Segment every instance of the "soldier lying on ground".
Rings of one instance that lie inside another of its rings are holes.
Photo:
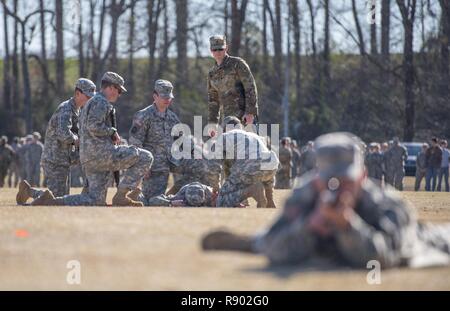
[[[266,232],[253,236],[243,236],[224,231],[218,231],[207,234],[202,241],[203,250],[222,250],[237,251],[266,255],[272,264],[303,263],[310,260],[325,259],[330,260],[335,264],[363,268],[372,260],[376,260],[385,268],[404,265],[417,266],[444,264],[450,264],[450,225],[435,225],[419,223],[407,203],[389,187],[385,191],[365,177],[364,161],[359,142],[346,133],[334,133],[320,136],[316,141],[318,171],[304,178],[287,202],[281,215]]]

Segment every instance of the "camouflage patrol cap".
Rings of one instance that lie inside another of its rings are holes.
[[[210,42],[210,48],[211,50],[218,49],[225,49],[226,47],[226,37],[223,35],[214,35],[209,38]]]
[[[362,176],[364,169],[364,158],[361,140],[352,134],[343,132],[337,132],[333,133],[327,134],[318,137],[315,142],[315,146],[317,158],[317,163],[318,173],[320,178],[327,181],[334,177],[347,177],[353,180],[355,180]]]
[[[205,201],[205,192],[203,188],[199,185],[189,185],[186,190],[185,195],[186,202],[187,202],[189,206],[201,206]]]
[[[123,92],[127,92],[126,88],[124,86],[124,80],[121,76],[116,73],[112,72],[106,72],[103,76],[101,80],[103,83],[103,81],[111,83],[116,85],[120,87]]]
[[[90,80],[85,78],[81,78],[79,79],[78,79],[75,85],[75,88],[81,90],[82,93],[89,97],[93,97],[95,95],[96,91],[96,85]]]
[[[160,79],[156,81],[155,80],[154,91],[156,91],[160,97],[165,98],[169,98],[173,99],[174,97],[172,90],[173,92],[173,86],[171,82],[167,80]]]

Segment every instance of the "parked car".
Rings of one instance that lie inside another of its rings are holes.
[[[401,143],[403,146],[407,148],[408,156],[407,160],[405,163],[405,172],[406,176],[415,176],[416,170],[416,162],[417,156],[421,149],[423,143],[413,142],[404,142],[406,143]]]

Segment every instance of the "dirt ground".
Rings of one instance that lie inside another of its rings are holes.
[[[256,209],[253,201],[248,209],[176,208],[26,207],[15,206],[15,189],[0,189],[0,290],[334,290],[439,290],[450,290],[450,267],[443,267],[413,270],[409,269],[397,269],[381,271],[381,285],[369,285],[366,281],[368,270],[351,271],[347,270],[335,271],[301,270],[297,268],[269,268],[265,259],[257,256],[223,252],[205,253],[200,248],[200,238],[206,231],[223,227],[243,233],[253,233],[263,228],[275,218],[279,210]],[[436,222],[450,221],[450,195],[446,193],[431,193],[406,191],[401,194],[415,206],[421,219]],[[71,269],[66,266],[70,260],[78,260],[81,270],[81,285],[68,285],[66,278]],[[276,203],[281,207],[290,191],[276,190]],[[407,179],[407,190],[411,190],[412,178]],[[109,200],[115,191],[110,189]]]

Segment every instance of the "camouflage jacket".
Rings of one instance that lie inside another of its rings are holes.
[[[254,78],[247,63],[240,58],[227,55],[220,66],[216,64],[209,71],[207,79],[208,102],[209,112],[208,122],[217,124],[219,120],[219,116],[220,106],[223,110],[223,117],[228,116],[235,116],[241,120],[245,113],[258,116],[257,90]]]
[[[99,91],[95,96],[90,99],[81,111],[79,122],[80,124],[80,160],[82,164],[92,161],[92,163],[101,162],[112,159],[113,153],[115,146],[112,141],[111,136],[118,131],[112,126],[111,113],[113,109],[112,104],[108,102],[104,95]]]
[[[374,178],[381,179],[383,174],[384,168],[383,170],[384,162],[383,155],[380,153],[368,153],[365,158],[365,162],[368,172],[368,176],[372,178]]]
[[[384,157],[386,168],[389,171],[393,169],[403,169],[405,161],[407,160],[408,156],[407,149],[404,147],[400,145],[395,146],[394,144],[389,150],[385,152]]]
[[[6,144],[4,145],[0,145],[0,167],[8,168],[10,164],[14,159],[15,155],[15,153],[13,149],[10,145]]]
[[[27,147],[25,151],[25,161],[27,165],[27,167],[32,167],[39,166],[41,161],[41,157],[43,152],[44,147],[42,143],[39,141],[35,142],[33,142],[27,145]]]
[[[171,148],[174,140],[171,134],[172,129],[176,124],[180,123],[179,119],[175,113],[168,109],[163,113],[158,111],[154,103],[146,108],[137,112],[134,116],[131,128],[129,132],[129,144],[134,145],[140,148],[144,148],[152,153],[154,160],[151,170],[153,172],[162,172],[170,170],[170,164],[172,161],[171,152]]]
[[[77,130],[78,132],[78,122],[80,110],[76,107],[74,99],[72,98],[60,104],[49,120],[45,136],[44,152],[43,153],[41,162],[57,164],[63,166],[70,166],[71,162],[71,158],[70,156],[73,148],[73,144],[78,137]]]
[[[282,174],[291,176],[291,174],[293,162],[292,163],[293,154],[291,149],[283,146],[280,146],[279,153],[279,160],[282,166],[280,174],[281,172]]]

